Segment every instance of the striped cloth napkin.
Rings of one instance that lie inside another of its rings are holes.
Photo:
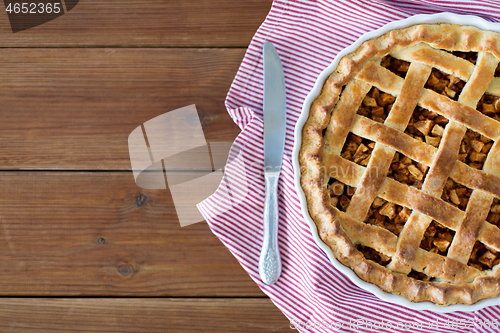
[[[500,314],[500,305],[472,312],[455,312],[446,314],[412,310],[382,301],[372,294],[361,289],[333,267],[328,258],[314,242],[309,227],[304,220],[294,186],[291,156],[294,143],[294,128],[301,111],[303,102],[321,71],[328,66],[339,51],[351,44],[363,33],[380,27],[394,20],[403,19],[416,14],[429,14],[446,11],[462,14],[474,14],[495,22],[500,22],[500,2],[492,0],[458,1],[411,0],[405,1],[387,0],[383,1],[367,0],[275,0],[267,17],[253,38],[227,96],[226,106],[230,115],[242,131],[235,141],[239,150],[238,155],[244,162],[246,181],[242,189],[236,185],[233,192],[245,191],[242,202],[232,202],[229,194],[220,187],[213,195],[200,203],[198,207],[214,233],[233,254],[255,282],[290,320],[292,329],[304,332],[500,332]],[[282,274],[276,285],[265,286],[259,279],[258,265],[263,236],[264,182],[263,171],[263,64],[262,49],[264,41],[270,41],[276,46],[284,68],[287,96],[287,116],[285,150],[279,188],[279,243],[283,267]],[[229,181],[242,173],[229,165],[225,172]]]

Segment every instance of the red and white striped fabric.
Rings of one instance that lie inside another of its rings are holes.
[[[303,102],[321,71],[328,66],[339,51],[351,44],[363,33],[380,27],[391,21],[406,18],[417,13],[435,13],[443,11],[479,15],[490,21],[500,21],[500,3],[492,0],[470,1],[456,1],[410,0],[406,1],[344,0],[317,1],[309,0],[275,0],[268,16],[255,35],[227,96],[226,106],[230,115],[242,130],[235,142],[240,149],[239,153],[245,164],[248,191],[243,202],[222,213],[220,207],[231,205],[229,196],[221,189],[198,205],[214,234],[227,246],[251,277],[301,332],[500,332],[500,327],[488,327],[484,325],[500,318],[500,305],[473,312],[457,312],[446,314],[412,310],[385,302],[356,286],[345,276],[334,268],[327,257],[312,239],[311,232],[302,215],[294,185],[291,155],[294,143],[294,128],[301,111]],[[284,68],[287,96],[287,129],[284,158],[280,181],[279,220],[279,242],[283,268],[279,281],[270,287],[259,280],[258,265],[263,236],[264,179],[263,174],[263,125],[262,114],[263,92],[263,69],[262,46],[265,41],[271,41],[277,48]],[[229,166],[226,173],[230,179],[241,173]]]

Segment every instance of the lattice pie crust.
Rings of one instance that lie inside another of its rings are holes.
[[[311,105],[309,117],[303,128],[299,162],[301,169],[301,185],[304,190],[310,215],[317,225],[320,236],[341,263],[351,268],[360,278],[394,294],[399,294],[414,302],[429,300],[439,305],[472,304],[482,299],[500,296],[500,144],[500,45],[500,35],[473,27],[450,24],[424,24],[391,31],[377,38],[365,42],[353,52],[344,57],[325,83],[320,94]]]

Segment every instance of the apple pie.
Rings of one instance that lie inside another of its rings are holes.
[[[308,118],[303,128],[299,158],[301,185],[306,197],[308,211],[317,226],[320,237],[331,249],[338,261],[349,267],[362,279],[388,292],[401,295],[414,302],[429,301],[439,305],[472,304],[482,299],[500,296],[500,93],[500,34],[470,26],[444,24],[422,24],[394,30],[363,43],[354,51],[343,57],[323,85],[320,95],[313,101]]]

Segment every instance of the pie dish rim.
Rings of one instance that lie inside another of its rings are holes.
[[[453,304],[445,306],[438,305],[429,301],[413,302],[402,296],[383,291],[379,286],[362,280],[349,266],[345,266],[336,259],[330,247],[323,242],[319,235],[316,224],[309,214],[307,203],[301,184],[301,177],[299,159],[299,153],[302,143],[302,129],[309,116],[310,107],[315,98],[319,95],[324,84],[328,77],[336,68],[342,58],[346,55],[356,50],[363,42],[382,35],[390,31],[420,24],[449,23],[476,27],[480,29],[500,32],[500,24],[489,22],[480,17],[472,15],[462,15],[445,12],[431,15],[425,14],[420,14],[401,20],[391,22],[375,30],[370,31],[362,35],[352,44],[339,52],[331,63],[321,73],[316,80],[313,88],[309,93],[304,101],[301,114],[296,124],[294,135],[294,146],[292,154],[292,162],[294,170],[294,183],[298,194],[303,215],[310,228],[314,241],[325,253],[334,267],[349,277],[352,282],[359,287],[375,295],[384,301],[416,310],[428,310],[436,312],[469,311],[474,311],[488,306],[500,304],[500,297],[483,299],[471,305],[461,304]]]

